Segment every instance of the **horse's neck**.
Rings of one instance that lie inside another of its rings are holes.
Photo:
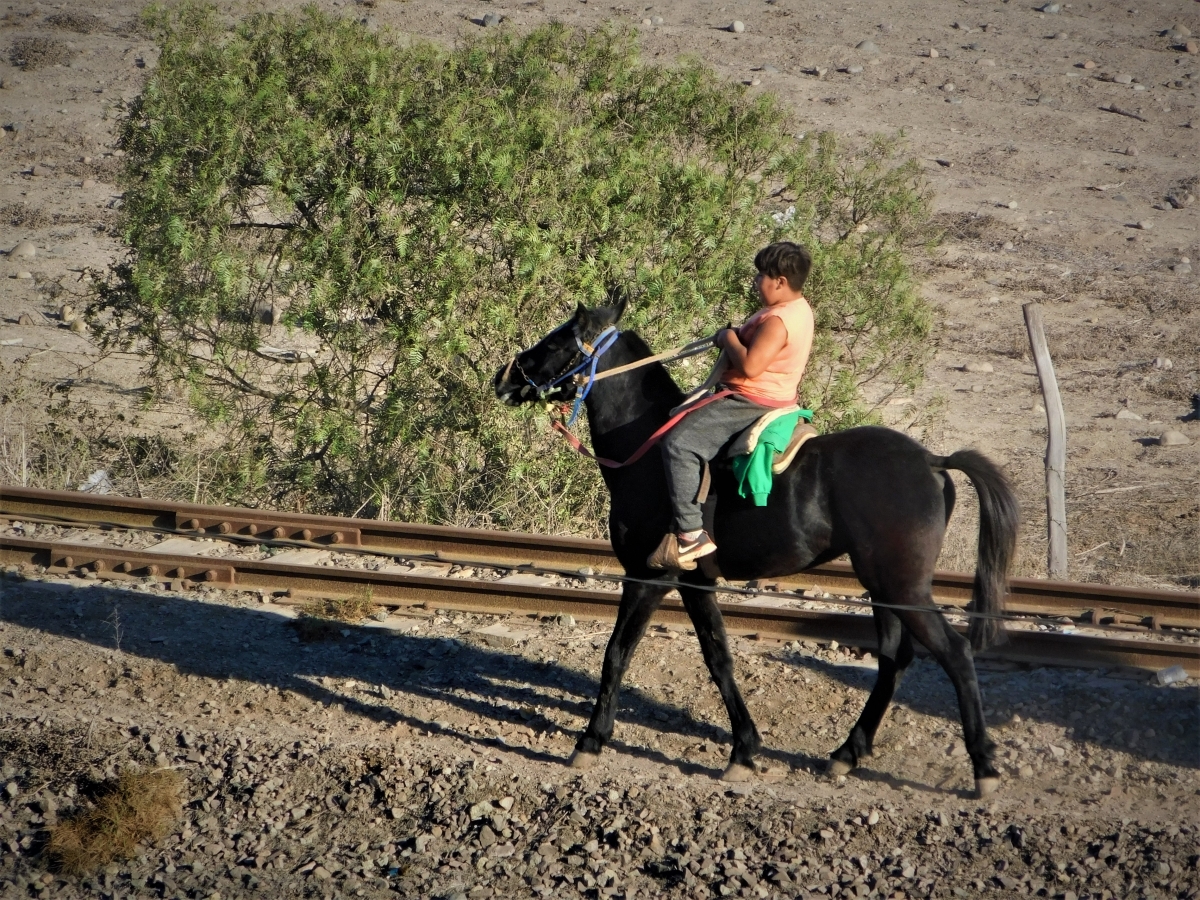
[[[659,361],[595,383],[585,402],[588,412],[589,430],[593,447],[602,455],[617,454],[629,455],[661,425],[668,419],[670,409],[682,402],[683,394]],[[603,359],[599,372],[614,368],[651,356],[651,351],[636,333],[625,332]]]

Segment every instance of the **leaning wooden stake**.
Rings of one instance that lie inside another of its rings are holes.
[[[1067,540],[1065,494],[1066,431],[1064,412],[1053,365],[1046,340],[1040,307],[1032,303],[1023,304],[1023,311],[1044,401],[1048,427],[1048,440],[1045,460],[1046,472],[1049,547],[1048,552],[1049,577],[1059,579],[1067,577]]]

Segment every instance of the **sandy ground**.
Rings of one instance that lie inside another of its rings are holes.
[[[0,782],[0,895],[7,896],[697,896],[903,896],[1196,897],[1200,746],[1195,685],[1155,689],[1142,677],[1054,669],[985,671],[984,694],[1005,765],[1006,787],[988,804],[967,799],[969,774],[948,681],[927,662],[913,666],[870,768],[836,784],[814,775],[860,709],[871,672],[841,651],[738,645],[738,678],[770,747],[763,762],[775,770],[746,793],[729,793],[715,779],[727,755],[726,724],[692,638],[667,631],[648,637],[633,666],[614,744],[599,770],[579,779],[561,766],[590,708],[606,632],[602,625],[517,621],[531,636],[515,647],[488,647],[473,634],[488,622],[456,614],[346,629],[330,641],[304,645],[275,609],[242,597],[9,579],[0,584]],[[942,452],[973,445],[1004,462],[1019,487],[1027,520],[1018,570],[1044,572],[1043,417],[1020,305],[1042,303],[1068,417],[1068,501],[1072,578],[1196,589],[1200,572],[1200,423],[1190,411],[1200,384],[1200,304],[1197,300],[1200,60],[1175,24],[1200,33],[1200,3],[1068,3],[1052,15],[1019,1],[955,3],[670,2],[633,6],[559,0],[521,4],[382,0],[372,6],[322,4],[375,25],[446,42],[478,31],[485,12],[518,29],[556,18],[586,27],[614,18],[639,27],[647,60],[698,54],[727,77],[782,96],[805,129],[833,129],[851,141],[902,128],[927,174],[947,240],[919,268],[925,292],[944,314],[928,379],[910,404],[885,408],[885,418]],[[0,339],[6,435],[67,395],[72,409],[135,412],[141,394],[135,359],[104,358],[60,309],[84,302],[84,274],[117,258],[114,116],[155,64],[155,47],[132,27],[136,4],[103,0],[87,4],[10,4],[0,16],[0,248],[35,247],[0,258]],[[39,851],[47,826],[85,804],[98,783],[131,764],[182,766],[188,777],[186,816],[169,835],[136,858],[84,879],[54,878]],[[963,570],[973,561],[972,491],[967,487],[942,563]],[[183,407],[166,404],[142,416],[155,427],[194,426]],[[34,37],[42,65],[21,65],[10,49]],[[1181,432],[1186,444],[1161,446],[1166,430]]]

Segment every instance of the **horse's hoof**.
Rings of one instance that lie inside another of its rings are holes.
[[[751,767],[735,763],[731,763],[726,769],[721,777],[722,781],[728,783],[745,783],[753,780],[755,775],[755,770]]]
[[[976,779],[976,798],[984,798],[996,792],[1000,788],[1001,781],[999,777],[985,777]]]
[[[568,763],[569,768],[580,770],[588,770],[594,767],[599,759],[599,755],[595,753],[591,753],[584,751],[576,750],[572,755]]]
[[[837,777],[845,775],[852,771],[853,767],[851,764],[839,759],[830,759],[827,765],[826,774],[832,777]]]

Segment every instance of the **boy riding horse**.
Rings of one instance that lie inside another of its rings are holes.
[[[739,327],[720,330],[716,339],[727,365],[717,389],[732,393],[708,402],[690,413],[663,438],[662,447],[676,531],[668,533],[646,562],[654,569],[695,569],[697,560],[716,551],[716,545],[704,529],[699,495],[704,467],[734,435],[753,424],[770,409],[795,405],[798,385],[804,373],[812,347],[814,332],[814,315],[801,290],[811,268],[811,256],[804,247],[786,240],[766,246],[754,259],[758,273],[753,284],[763,307]]]

